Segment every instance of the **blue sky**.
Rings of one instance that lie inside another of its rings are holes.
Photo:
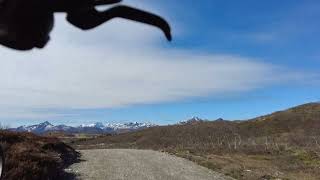
[[[170,124],[196,116],[208,119],[246,119],[309,102],[319,101],[320,49],[319,43],[320,25],[318,21],[320,17],[320,2],[316,1],[272,0],[266,2],[250,0],[241,1],[203,0],[197,3],[191,0],[178,1],[166,0],[129,0],[124,3],[157,13],[169,20],[172,26],[174,41],[170,43],[166,42],[160,31],[154,28],[118,19],[113,20],[92,31],[82,32],[67,24],[62,13],[56,16],[56,24],[50,44],[43,50],[35,50],[21,53],[4,48],[0,48],[2,66],[0,68],[0,123],[13,127],[23,124],[31,124],[48,120],[55,124],[63,123],[73,125],[98,121],[109,122],[145,121],[161,124]]]

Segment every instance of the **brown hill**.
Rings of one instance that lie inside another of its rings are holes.
[[[59,139],[51,137],[42,137],[29,133],[17,133],[4,131],[0,131],[0,138],[1,146],[3,147],[5,156],[5,163],[3,180],[11,180],[22,179],[26,180],[41,179],[67,179],[72,177],[72,174],[64,173],[64,168],[73,163],[78,161],[79,155],[74,149],[59,140]]]
[[[306,176],[310,179],[320,179],[320,174],[318,170],[320,166],[320,103],[311,103],[245,121],[200,121],[196,123],[188,123],[170,126],[163,126],[155,127],[135,132],[89,139],[85,139],[73,142],[73,146],[77,148],[133,148],[150,149],[166,151],[189,159],[197,162],[205,166],[232,176],[238,179],[266,179],[279,178],[300,179]],[[274,175],[279,172],[283,175]],[[245,168],[251,168],[247,172]]]
[[[277,112],[264,116],[245,121],[200,121],[196,123],[190,123],[168,126],[162,126],[150,128],[141,131],[130,133],[121,134],[116,136],[109,136],[93,139],[92,141],[88,140],[81,142],[90,144],[94,142],[105,143],[110,141],[110,146],[114,145],[118,142],[125,146],[133,145],[141,148],[149,147],[158,149],[159,147],[164,148],[176,147],[177,145],[185,147],[191,144],[203,144],[208,142],[220,145],[214,148],[227,144],[227,141],[233,142],[236,141],[253,138],[257,139],[270,136],[271,137],[285,135],[287,137],[291,135],[312,136],[316,136],[320,134],[320,103],[310,103],[282,111]],[[199,148],[206,148],[203,146],[199,146]]]
[[[242,123],[243,128],[250,128],[250,133],[254,133],[257,135],[264,135],[280,133],[294,133],[298,132],[310,135],[319,135],[320,123],[320,103],[309,103],[285,110],[276,112],[269,115],[259,117]]]

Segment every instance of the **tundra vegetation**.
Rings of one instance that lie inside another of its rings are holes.
[[[149,149],[165,152],[188,159],[213,170],[241,180],[272,179],[291,179],[295,180],[306,179],[320,179],[320,103],[311,103],[268,115],[244,121],[228,121],[220,119],[215,121],[196,120],[169,126],[158,126],[138,131],[115,134],[93,135],[83,134],[79,136],[58,132],[40,136],[29,133],[21,133],[9,132],[4,130],[0,131],[0,143],[4,149],[6,162],[4,179],[65,179],[73,176],[62,169],[75,162],[79,162],[79,155],[74,149],[124,148]]]
[[[0,143],[3,148],[5,156],[5,163],[3,179],[6,180],[15,180],[19,179],[23,180],[44,179],[66,179],[71,178],[74,176],[65,172],[63,169],[75,162],[79,161],[79,154],[71,147],[62,142],[58,139],[53,137],[43,137],[39,136],[29,133],[20,133],[10,132],[2,130],[0,133]]]
[[[178,125],[154,127],[136,132],[126,133],[115,135],[108,135],[91,138],[85,138],[69,141],[72,146],[78,149],[115,148],[127,148],[150,149],[167,152],[190,160],[216,171],[221,172],[237,179],[250,180],[256,179],[320,179],[320,104],[316,103],[307,104],[283,111],[276,112],[272,114],[245,121],[226,121],[221,119],[214,121],[193,121]]]

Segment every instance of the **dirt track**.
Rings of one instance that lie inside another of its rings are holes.
[[[85,150],[81,151],[83,162],[75,164],[71,166],[71,170],[78,175],[79,179],[110,180],[231,180],[232,178],[227,177],[203,167],[199,166],[194,163],[187,160],[163,153],[149,150],[135,150],[113,149],[102,149],[98,150]]]

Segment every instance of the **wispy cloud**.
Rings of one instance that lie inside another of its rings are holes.
[[[161,32],[149,27],[131,23],[113,22],[96,30],[85,33],[67,26],[59,17],[58,24],[52,36],[53,40],[45,50],[41,51],[36,50],[28,53],[23,53],[0,48],[1,59],[0,74],[0,118],[43,118],[60,116],[54,112],[41,112],[32,110],[35,109],[107,108],[121,107],[138,104],[149,104],[164,102],[172,102],[197,97],[219,96],[234,93],[239,93],[265,87],[272,84],[300,81],[314,78],[307,73],[299,73],[251,58],[225,54],[211,54],[181,49],[168,50],[168,48],[159,46],[162,36]]]

